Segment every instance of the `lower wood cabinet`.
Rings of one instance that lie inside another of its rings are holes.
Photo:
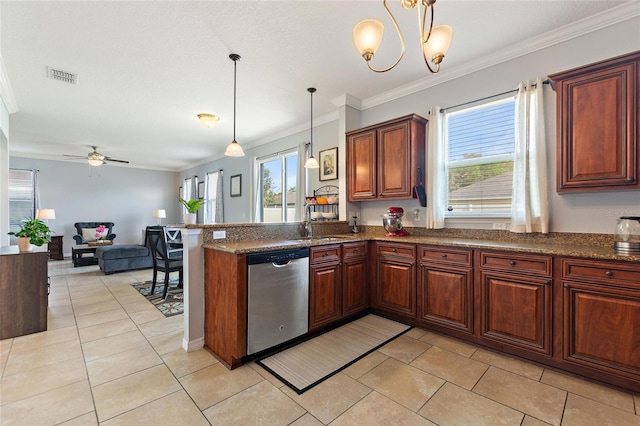
[[[350,243],[343,244],[342,249],[343,253],[342,270],[342,295],[343,293],[342,314],[344,317],[356,314],[365,310],[368,306],[368,287],[367,272],[368,268],[367,249],[367,242]]]
[[[572,364],[622,376],[640,383],[640,269],[637,265],[612,262],[597,262],[573,259],[562,259],[563,311],[563,360]]]
[[[416,246],[412,244],[375,242],[376,262],[376,276],[374,304],[375,309],[389,312],[397,317],[415,320],[417,312],[416,307],[416,279],[417,273]]]
[[[309,268],[310,272],[309,289],[309,330],[312,331],[337,321],[342,317],[341,253],[341,249],[340,245],[331,245],[327,246],[310,247],[310,263]]]
[[[551,256],[520,255],[511,253],[479,252],[480,262],[479,284],[480,298],[480,337],[485,340],[545,355],[552,356],[552,283],[551,278],[552,260]]]
[[[418,280],[418,320],[426,324],[472,334],[474,330],[473,325],[473,273],[472,266],[473,254],[472,250],[446,248],[434,246],[418,246],[420,265]]]

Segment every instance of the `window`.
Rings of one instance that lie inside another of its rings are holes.
[[[453,112],[446,114],[447,169],[449,186],[448,193],[447,217],[464,216],[510,216],[511,207],[515,137],[515,102],[513,97]]]
[[[16,232],[20,229],[22,220],[26,217],[35,217],[35,178],[33,170],[27,170],[9,169],[8,193],[9,203],[9,232]]]
[[[216,202],[217,196],[217,189],[219,174],[219,172],[215,172],[210,172],[205,175],[205,181],[204,183],[205,187],[204,192],[205,196],[204,215],[204,223],[215,223]]]
[[[296,192],[298,161],[298,153],[296,149],[291,151],[257,159],[256,163],[259,179],[257,191],[259,191],[256,222],[294,222],[296,217]]]

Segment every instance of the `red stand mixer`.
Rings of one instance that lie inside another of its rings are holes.
[[[402,217],[404,213],[403,209],[399,207],[389,207],[386,213],[382,215],[383,219],[383,226],[387,232],[387,236],[407,236],[408,234],[405,229],[403,229],[402,221]]]

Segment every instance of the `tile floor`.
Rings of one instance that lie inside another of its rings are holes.
[[[7,425],[234,425],[527,425],[640,425],[640,397],[579,379],[420,329],[414,329],[302,395],[296,394],[254,363],[229,371],[205,350],[186,353],[181,348],[183,316],[166,318],[131,287],[130,283],[150,279],[150,270],[105,276],[95,267],[72,268],[69,260],[49,263],[52,283],[49,305],[48,331],[0,341],[0,425]]]

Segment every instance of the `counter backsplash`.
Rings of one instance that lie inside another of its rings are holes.
[[[499,241],[518,243],[549,244],[613,247],[614,236],[610,234],[567,233],[531,234],[522,234],[501,230],[481,230],[448,228],[435,230],[430,230],[425,228],[407,227],[406,229],[411,236],[430,236]],[[297,239],[304,235],[304,230],[301,223],[267,223],[188,225],[187,228],[203,228],[203,244],[212,244],[251,240],[280,240]],[[351,228],[346,221],[313,223],[313,236],[323,236],[347,234],[351,233]],[[384,227],[380,226],[359,226],[360,231],[369,235],[385,235]],[[223,230],[227,233],[225,239],[213,239],[213,232],[217,230]]]

